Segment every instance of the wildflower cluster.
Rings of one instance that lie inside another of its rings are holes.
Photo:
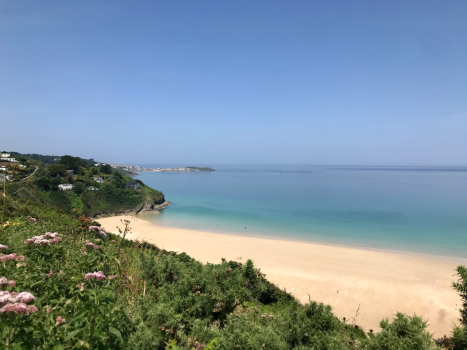
[[[35,218],[30,216],[28,216],[28,220],[29,220],[35,224],[39,223],[37,222],[39,221]]]
[[[0,291],[0,313],[9,313],[29,315],[30,311],[32,314],[38,310],[36,306],[32,305],[25,305],[35,299],[32,293],[27,292],[15,293],[17,292]]]
[[[39,245],[47,245],[59,243],[62,239],[58,236],[58,233],[52,233],[48,232],[43,235],[33,237],[24,241],[25,244],[31,244],[31,243]],[[51,238],[52,239],[47,239],[47,238]]]
[[[6,277],[1,277],[0,280],[0,288],[3,288],[7,286],[10,287],[15,287],[16,285],[16,281],[12,280],[8,281]]]
[[[10,225],[13,226],[19,226],[19,223],[11,223],[11,225],[9,221],[7,221],[2,225],[4,229],[10,226]]]
[[[0,262],[11,261],[24,261],[25,257],[23,256],[17,256],[16,252],[11,254],[5,255],[0,255]]]
[[[99,246],[96,245],[91,242],[86,242],[85,246],[88,247],[98,250],[96,249],[99,249]]]
[[[97,271],[99,272],[94,272],[85,274],[84,279],[88,280],[93,279],[99,280],[103,280],[107,277],[101,272],[103,271]]]

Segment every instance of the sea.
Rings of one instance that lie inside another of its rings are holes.
[[[158,225],[196,230],[329,244],[461,258],[467,258],[467,167],[363,166],[246,165],[208,165],[214,168],[214,172],[141,172],[137,178],[150,186],[163,192],[171,205],[158,214],[147,214],[145,218]],[[145,164],[144,167],[174,167],[180,164]]]

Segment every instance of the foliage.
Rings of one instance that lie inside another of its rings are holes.
[[[13,157],[22,157],[36,160],[48,165],[49,164],[58,164],[60,157],[58,156],[52,156],[36,154],[23,154],[16,152],[11,151],[6,153],[10,153]]]
[[[92,216],[99,214],[120,212],[124,210],[138,210],[144,205],[155,205],[163,203],[165,199],[163,193],[147,186],[139,180],[140,190],[136,191],[124,188],[131,178],[113,170],[110,166],[105,167],[106,171],[110,170],[110,174],[99,173],[101,168],[90,167],[87,160],[70,156],[62,156],[60,164],[52,164],[46,168],[42,163],[34,161],[33,169],[39,167],[29,183],[15,183],[11,182],[7,184],[7,192],[12,194],[19,199],[26,199],[53,206],[69,213],[75,207],[79,213]],[[58,187],[61,183],[69,183],[74,184],[73,191],[60,191]],[[97,175],[107,180],[104,184],[99,184],[92,178]],[[74,176],[66,176],[66,169],[74,170],[79,169]],[[89,186],[97,187],[97,191],[88,190]]]
[[[74,170],[75,173],[78,173],[81,169],[82,168],[89,168],[90,164],[85,160],[81,158],[68,155],[67,155],[60,157],[60,164],[62,164],[66,166],[67,170]]]
[[[55,175],[65,176],[67,170],[64,164],[51,164],[53,165],[49,165],[47,168],[48,173],[53,177],[57,176]]]
[[[112,174],[112,167],[108,164],[102,164],[100,168],[100,171],[105,174]]]
[[[453,283],[453,287],[459,294],[462,300],[462,307],[460,310],[461,315],[460,320],[463,325],[467,327],[467,268],[464,266],[459,266],[456,271],[457,271],[458,281]]]
[[[410,317],[398,312],[395,319],[391,323],[386,319],[381,322],[382,331],[379,333],[370,337],[368,349],[373,350],[400,349],[422,349],[420,350],[437,349],[433,342],[431,334],[426,330],[427,322],[416,316]]]

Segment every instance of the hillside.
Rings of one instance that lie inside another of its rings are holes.
[[[93,216],[128,211],[137,211],[144,207],[144,210],[150,210],[164,203],[165,199],[163,193],[147,186],[139,180],[135,180],[107,165],[95,166],[89,161],[78,157],[66,156],[61,157],[58,164],[45,164],[41,161],[23,155],[19,157],[19,164],[23,163],[28,166],[24,168],[30,172],[24,175],[31,174],[35,168],[34,174],[26,181],[20,181],[18,176],[13,177],[6,185],[6,192],[20,199],[26,199],[58,208],[66,213],[70,213],[75,209],[79,215]],[[44,158],[49,160],[49,156],[40,156],[39,159]],[[128,183],[133,183],[133,187],[128,187]]]

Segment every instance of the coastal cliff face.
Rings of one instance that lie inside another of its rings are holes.
[[[140,208],[118,211],[117,211],[110,213],[100,213],[93,216],[94,219],[96,219],[115,216],[126,215],[135,215],[149,212],[156,213],[157,213],[165,208],[172,203],[168,201],[163,201],[162,203],[158,204],[150,204],[146,203],[142,206]]]

